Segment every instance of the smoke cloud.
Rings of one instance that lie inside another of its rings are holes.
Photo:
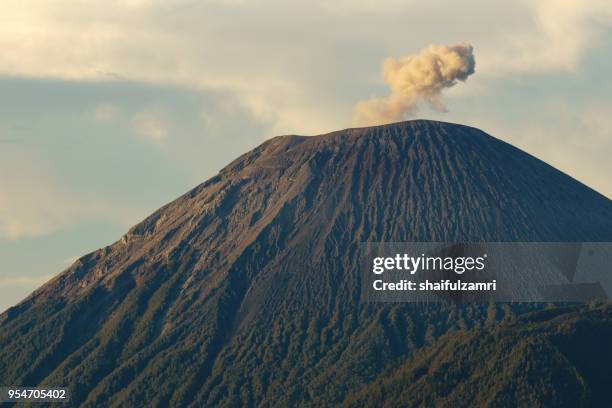
[[[390,86],[391,94],[385,98],[376,98],[360,102],[356,105],[353,117],[353,124],[360,126],[374,125],[404,120],[413,114],[420,100],[437,110],[444,111],[445,109],[439,99],[442,90],[453,86],[459,81],[464,81],[475,72],[475,59],[473,53],[473,47],[469,44],[461,43],[453,45],[441,45],[433,44],[422,50],[416,55],[405,56],[398,59],[389,58],[384,61],[382,67],[382,78]]]

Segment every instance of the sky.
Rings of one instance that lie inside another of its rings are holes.
[[[406,61],[433,46],[471,46],[476,69],[436,91],[435,104],[422,97],[402,113],[404,119],[423,118],[473,125],[538,157],[608,197],[612,197],[612,133],[612,2],[605,0],[554,0],[493,2],[486,0],[449,1],[373,0],[358,1],[126,0],[4,0],[0,17],[0,181],[0,311],[12,305],[81,256],[113,242],[152,211],[209,178],[231,160],[273,136],[284,134],[314,135],[353,126],[357,107],[374,100],[390,101],[397,90],[386,74],[385,61]]]

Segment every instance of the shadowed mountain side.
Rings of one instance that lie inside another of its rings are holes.
[[[598,407],[609,406],[612,399],[609,386],[612,382],[612,309],[610,305],[548,310],[528,315],[514,321],[467,331],[456,331],[444,335],[431,346],[421,351],[392,374],[382,378],[347,399],[343,405],[347,407],[450,406],[454,407],[541,406]]]
[[[429,344],[450,329],[478,327],[488,319],[497,320],[538,306],[496,307],[493,313],[484,304],[459,307],[448,305],[360,304],[359,243],[370,241],[612,241],[612,204],[610,200],[533,157],[478,130],[464,126],[428,121],[415,121],[377,127],[345,130],[315,137],[287,136],[273,138],[235,160],[216,176],[149,216],[114,244],[85,256],[22,302],[0,316],[0,383],[19,385],[63,385],[71,388],[73,406],[132,406],[146,400],[153,406],[311,405],[344,401],[346,395],[394,368],[416,349]]]

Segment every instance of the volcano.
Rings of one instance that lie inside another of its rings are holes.
[[[73,265],[0,316],[0,385],[68,387],[73,406],[322,406],[371,400],[371,388],[389,374],[390,384],[405,372],[432,382],[445,380],[441,373],[422,368],[443,345],[464,350],[458,356],[475,359],[465,348],[476,342],[479,350],[496,345],[490,338],[507,325],[514,332],[535,336],[535,328],[524,332],[516,326],[534,323],[521,315],[546,306],[531,304],[509,306],[501,304],[437,305],[375,304],[360,302],[359,245],[364,242],[532,242],[612,242],[612,201],[536,158],[477,129],[460,125],[420,120],[367,128],[349,129],[312,137],[291,135],[275,137],[233,161],[218,174],[146,218],[115,243],[79,258]],[[545,356],[532,347],[527,354],[539,368],[564,364],[566,377],[580,377],[581,403],[601,402],[603,390],[587,371],[602,365],[574,364],[561,345],[548,341]],[[612,343],[612,311],[604,305],[595,315],[575,306],[571,318],[599,319],[593,334]],[[487,401],[509,401],[531,377],[514,374],[496,377],[502,391]],[[547,385],[562,403],[568,380],[564,378]],[[441,386],[426,403],[443,404],[446,393]],[[469,342],[474,332],[490,328],[485,341]],[[423,353],[415,369],[404,366]],[[601,356],[611,353],[598,342]],[[524,347],[508,340],[509,347]],[[448,339],[459,332],[460,339]]]

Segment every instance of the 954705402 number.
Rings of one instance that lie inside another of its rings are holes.
[[[67,401],[69,398],[69,394],[67,388],[61,387],[54,388],[34,387],[0,387],[0,402],[6,402],[29,401],[33,402],[38,401],[58,401],[56,402]]]

